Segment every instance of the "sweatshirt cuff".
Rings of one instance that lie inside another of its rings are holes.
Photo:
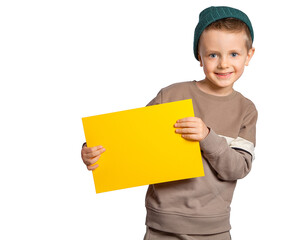
[[[214,154],[220,151],[221,151],[220,146],[222,146],[222,142],[226,140],[225,139],[216,134],[211,128],[210,131],[208,135],[201,141],[200,142],[200,146],[201,150],[207,154]],[[227,146],[227,143],[226,144]]]

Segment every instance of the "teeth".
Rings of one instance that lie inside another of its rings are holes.
[[[216,73],[219,75],[225,76],[231,74],[229,73]]]

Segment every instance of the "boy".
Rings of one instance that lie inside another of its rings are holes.
[[[188,117],[174,122],[175,132],[190,141],[199,141],[202,153],[205,177],[196,178],[152,185],[149,186],[146,198],[147,217],[146,219],[147,231],[144,239],[186,239],[195,240],[201,239],[220,240],[231,239],[229,231],[231,227],[229,222],[230,210],[230,205],[237,180],[246,176],[249,172],[254,158],[255,132],[257,113],[255,106],[252,102],[233,89],[233,85],[240,77],[253,56],[255,50],[252,45],[254,35],[251,23],[246,14],[237,9],[226,7],[210,7],[200,13],[199,22],[195,30],[194,41],[194,54],[205,74],[205,80],[177,83],[162,89],[158,94],[148,105],[158,104],[192,98],[196,117]],[[99,164],[92,166],[106,149],[100,146],[89,149],[85,145],[82,149],[82,158],[89,170],[95,169]]]

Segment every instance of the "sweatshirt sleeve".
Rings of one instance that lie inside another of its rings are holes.
[[[250,109],[244,118],[243,123],[240,130],[239,136],[235,139],[229,142],[223,137],[219,136],[211,129],[207,137],[200,142],[200,145],[202,153],[205,158],[216,172],[219,178],[226,181],[234,181],[242,178],[246,176],[250,171],[252,166],[252,162],[254,158],[255,136],[255,129],[257,118],[257,112],[254,106],[254,109]]]

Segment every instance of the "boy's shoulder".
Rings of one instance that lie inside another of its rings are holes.
[[[195,81],[186,81],[182,82],[177,82],[167,86],[163,88],[162,87],[162,91],[166,92],[171,91],[181,91],[191,88],[194,84]]]
[[[255,104],[248,98],[246,97],[241,93],[237,91],[235,91],[240,100],[241,101],[245,104],[251,106],[255,108]]]
[[[146,106],[152,105],[170,102],[182,100],[190,98],[190,91],[193,87],[193,81],[188,81],[184,82],[180,82],[174,83],[161,89],[158,93],[157,96]]]
[[[162,102],[166,102],[183,100],[187,99],[192,98],[193,93],[195,89],[195,81],[186,81],[184,82],[180,82],[174,83],[161,89],[160,91]]]
[[[243,108],[249,110],[247,111],[253,112],[253,111],[257,112],[256,106],[255,105],[253,101],[246,97],[241,93],[237,91],[235,91],[237,96],[237,99],[240,103]]]

